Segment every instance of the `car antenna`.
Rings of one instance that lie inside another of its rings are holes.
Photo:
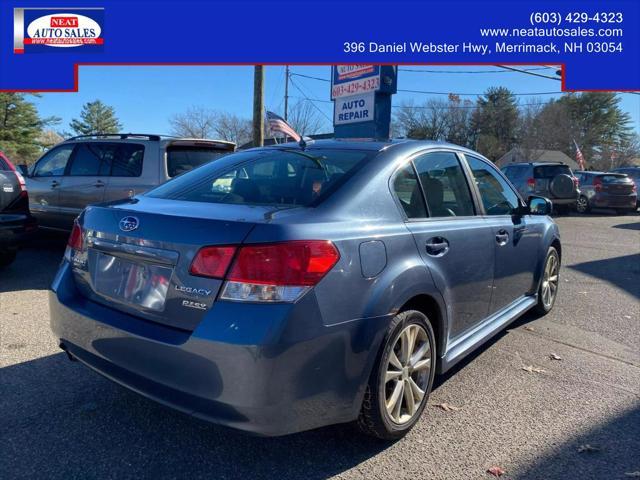
[[[300,147],[303,151],[305,150],[308,144],[313,144],[314,142],[314,140],[312,138],[308,137],[300,137],[300,139],[298,143]]]

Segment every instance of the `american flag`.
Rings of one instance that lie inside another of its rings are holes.
[[[585,160],[583,155],[577,143],[574,138],[574,142],[576,149],[576,160],[581,170],[585,170]]]
[[[281,117],[272,112],[268,111],[267,110],[266,115],[267,120],[271,133],[279,132],[284,134],[287,136],[292,137],[294,141],[299,142],[301,138],[299,134]]]

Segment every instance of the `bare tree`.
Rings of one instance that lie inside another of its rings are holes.
[[[41,145],[44,150],[48,149],[64,140],[63,136],[56,132],[52,130],[48,129],[49,130],[43,130],[37,139],[37,143]]]
[[[320,133],[323,126],[324,122],[311,102],[304,100],[300,100],[291,107],[289,109],[287,118],[287,122],[292,126],[294,130],[302,136]]]
[[[171,127],[171,133],[176,136],[194,138],[210,138],[215,132],[216,121],[218,116],[215,111],[202,107],[193,106],[183,113],[173,115],[169,120]]]
[[[251,140],[252,138],[252,121],[248,119],[242,118],[236,115],[227,113],[218,113],[215,119],[214,131],[216,138],[233,142],[237,145],[240,145]]]

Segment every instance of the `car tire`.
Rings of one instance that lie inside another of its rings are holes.
[[[4,267],[9,265],[15,260],[17,251],[13,250],[1,250],[0,253],[0,268]]]
[[[545,315],[552,310],[556,300],[559,283],[560,259],[558,252],[555,247],[549,247],[544,263],[538,291],[538,302],[534,308],[537,314],[541,316]]]
[[[587,197],[583,196],[580,196],[577,201],[576,204],[576,211],[583,214],[587,213],[591,210],[590,209],[589,203]]]
[[[435,337],[429,319],[421,312],[414,310],[407,310],[396,315],[390,323],[384,342],[366,388],[357,426],[365,434],[384,440],[398,440],[408,433],[418,421],[428,401],[435,375],[436,350]],[[408,395],[405,391],[405,385],[408,389]]]

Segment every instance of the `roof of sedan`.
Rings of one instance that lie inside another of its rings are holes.
[[[349,149],[360,150],[381,151],[391,146],[398,145],[409,145],[417,147],[438,146],[445,146],[459,148],[463,147],[444,142],[423,140],[399,139],[394,139],[386,141],[382,141],[371,139],[328,139],[326,140],[309,140],[303,150],[310,150],[319,148],[328,149]],[[289,143],[278,144],[258,148],[271,149],[279,149],[283,148],[292,149],[303,149],[298,142],[287,142]]]

